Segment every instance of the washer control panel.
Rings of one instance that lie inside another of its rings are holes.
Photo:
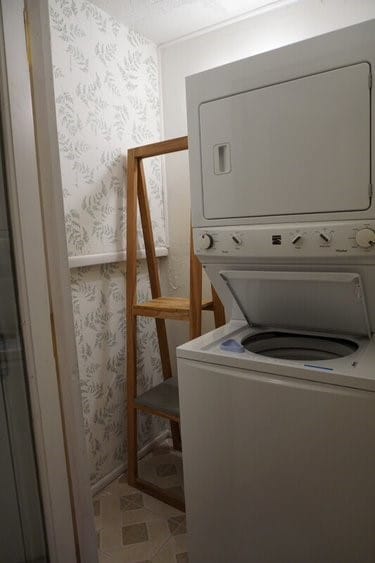
[[[245,226],[236,228],[228,227],[217,227],[213,230],[194,228],[194,247],[197,255],[218,256],[225,256],[258,258],[323,257],[336,257],[340,255],[361,256],[375,256],[375,221],[367,222],[340,222],[328,224],[317,223]]]

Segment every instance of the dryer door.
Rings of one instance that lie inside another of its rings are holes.
[[[360,275],[356,273],[328,272],[291,272],[269,271],[235,271],[220,272],[247,321],[252,326],[291,329],[320,332],[326,332],[371,337],[371,329],[367,313],[367,308]]]
[[[200,127],[203,199],[204,215],[207,219],[242,218],[327,213],[364,210],[370,206],[370,133],[371,121],[369,80],[370,68],[369,63],[359,63],[203,103],[200,107]]]

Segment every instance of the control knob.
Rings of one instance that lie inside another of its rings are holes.
[[[319,236],[323,243],[329,244],[331,242],[332,238],[332,234],[325,231],[320,231]]]
[[[300,245],[302,242],[302,235],[298,233],[295,233],[293,236],[291,241],[293,245]]]
[[[241,246],[242,244],[242,240],[237,234],[233,234],[232,237],[231,237],[236,246]]]
[[[212,235],[208,233],[203,233],[199,238],[198,243],[199,249],[203,250],[207,250],[211,248],[213,246],[214,242]]]
[[[375,246],[375,231],[369,228],[364,228],[359,230],[356,234],[356,241],[359,247],[364,248],[369,248],[373,246]]]

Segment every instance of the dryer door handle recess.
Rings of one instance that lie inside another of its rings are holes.
[[[218,144],[214,145],[213,151],[214,155],[214,174],[218,175],[219,174],[227,174],[231,172],[231,164],[230,143],[224,143],[222,144]]]

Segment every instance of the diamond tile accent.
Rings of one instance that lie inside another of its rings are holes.
[[[176,562],[179,563],[189,563],[188,554],[188,553],[184,552],[186,553],[181,553],[176,555]]]
[[[168,518],[168,526],[172,535],[186,534],[186,519],[185,515],[181,515],[183,516],[175,516]]]
[[[165,477],[177,474],[177,470],[175,465],[171,463],[164,463],[166,464],[161,464],[156,467],[156,472],[159,477]]]
[[[123,544],[128,545],[145,542],[149,539],[146,523],[141,523],[139,524],[135,524],[123,527],[122,532]]]
[[[135,510],[139,509],[144,507],[143,497],[141,493],[134,493],[132,494],[126,495],[121,497],[120,500],[120,509],[124,511]]]

